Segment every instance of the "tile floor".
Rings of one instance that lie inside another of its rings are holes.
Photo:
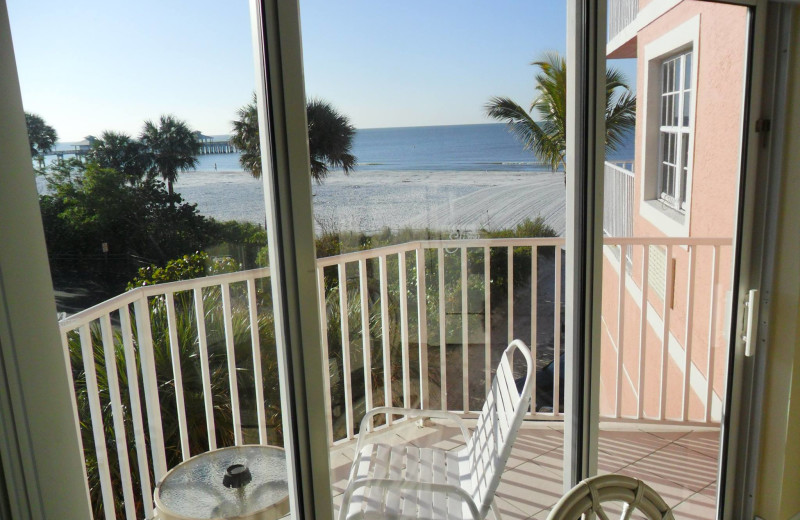
[[[603,423],[600,433],[598,469],[600,474],[620,473],[641,479],[654,488],[673,509],[676,520],[704,520],[714,518],[716,489],[717,454],[719,433],[717,429]],[[563,423],[525,422],[516,441],[496,495],[497,502],[504,519],[527,519],[544,520],[552,507],[562,495],[563,441]],[[457,428],[434,424],[420,428],[416,423],[404,423],[374,434],[374,442],[393,443],[410,443],[418,447],[435,447],[449,450],[461,446],[461,436]],[[331,455],[331,466],[335,509],[337,513],[346,484],[354,449],[354,443],[333,448]]]

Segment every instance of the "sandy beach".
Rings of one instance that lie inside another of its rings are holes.
[[[468,231],[509,228],[526,219],[540,216],[561,235],[564,229],[564,187],[562,174],[478,171],[381,171],[359,170],[349,175],[334,171],[321,184],[312,184],[313,205],[318,225],[342,231],[376,232],[386,227],[393,229],[408,227]],[[201,172],[183,173],[174,187],[188,202],[195,203],[202,214],[222,220],[239,220],[263,224],[265,219],[262,182],[241,171]]]

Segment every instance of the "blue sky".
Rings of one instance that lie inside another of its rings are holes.
[[[7,0],[25,108],[44,117],[66,142],[111,129],[137,134],[143,121],[169,112],[187,121],[192,127],[209,134],[228,133],[237,108],[248,101],[255,82],[247,0],[143,1],[132,2],[75,0],[71,2]],[[527,64],[547,50],[565,51],[565,2],[548,0],[455,1],[300,0],[307,96],[328,99],[359,128],[486,123],[483,106],[491,95],[509,96],[526,106],[533,99],[533,68]],[[624,67],[632,75],[632,64]]]

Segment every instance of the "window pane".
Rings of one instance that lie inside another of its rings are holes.
[[[687,127],[689,126],[690,113],[691,103],[691,93],[692,92],[688,91],[683,93],[683,111],[682,126]]]
[[[639,78],[639,84],[648,83],[647,91],[636,92],[644,107],[659,102],[659,110],[636,113],[636,140],[646,144],[633,150],[636,169],[625,176],[607,163],[605,173],[601,340],[598,465],[602,472],[634,474],[648,467],[659,467],[658,473],[642,474],[643,481],[660,477],[673,483],[658,489],[678,518],[716,518],[719,436],[727,376],[726,333],[731,327],[723,309],[730,313],[727,294],[731,290],[733,242],[740,175],[741,112],[747,61],[748,13],[742,6],[682,1],[643,27],[629,27],[638,39],[628,41],[636,49],[627,54],[611,48],[607,68],[617,67],[619,55],[630,56],[645,75],[656,69],[661,77]],[[669,433],[680,439],[668,448],[644,446],[631,432],[608,431],[618,424],[634,420],[641,431],[664,435],[651,429],[657,424],[673,424],[680,433]],[[674,37],[689,19],[698,20],[703,46]],[[676,45],[650,62],[646,51],[651,42],[665,43],[672,40]],[[685,498],[684,489],[694,486],[704,487],[702,503]],[[703,445],[702,455],[690,447],[684,456],[673,447]],[[668,325],[669,353],[664,348],[665,320]],[[707,237],[708,245],[698,246],[694,238]],[[693,77],[693,63],[702,67],[696,72],[706,77]],[[611,21],[620,17],[610,8]],[[637,188],[626,192],[626,182]],[[614,463],[606,457],[614,451]]]
[[[678,91],[680,89],[681,71],[682,60],[679,58],[675,60],[675,73],[673,77],[673,82],[672,86],[674,91]]]
[[[685,58],[684,73],[684,89],[691,89],[692,61],[692,52],[686,54]]]
[[[27,1],[8,1],[25,107],[38,112],[36,119],[56,130],[34,158],[57,311],[70,319],[60,323],[74,373],[97,370],[97,385],[76,376],[74,386],[85,459],[93,518],[154,518],[153,491],[167,472],[193,456],[207,458],[206,452],[246,444],[262,444],[253,449],[272,462],[276,479],[293,451],[283,452],[284,427],[278,367],[279,351],[285,347],[276,340],[271,279],[267,269],[264,183],[248,171],[261,165],[258,152],[246,167],[232,138],[232,120],[245,113],[248,131],[258,140],[258,120],[248,107],[256,87],[248,3],[228,1],[222,9],[197,8],[188,2],[160,5],[146,1],[127,4],[88,0],[78,9],[49,9]],[[192,511],[170,509],[170,516],[209,518],[237,514],[239,505],[201,501]],[[130,292],[146,285],[150,293],[133,304],[108,302],[121,294],[123,303],[134,299]],[[276,480],[273,495],[279,511],[288,506]],[[100,417],[85,405],[95,399],[103,405]],[[76,67],[70,63],[83,54],[84,64]],[[255,487],[259,469],[251,466]],[[42,44],[44,35],[58,47]],[[102,310],[85,312],[98,303]],[[107,44],[92,46],[90,38]]]
[[[383,405],[480,412],[496,365],[511,336],[534,346],[537,369],[553,375],[549,383],[539,377],[531,418],[559,419],[564,409],[563,306],[558,303],[563,285],[564,177],[562,160],[529,150],[508,130],[506,119],[484,109],[494,96],[507,95],[536,120],[558,125],[563,119],[564,107],[534,101],[539,93],[529,79],[547,68],[563,79],[560,57],[553,68],[530,64],[530,60],[550,61],[546,51],[565,45],[530,27],[565,27],[565,2],[532,2],[426,3],[424,13],[407,2],[331,2],[323,0],[301,0],[306,92],[322,97],[354,126],[350,153],[358,159],[352,171],[331,164],[329,174],[312,188],[322,302],[327,320],[320,325],[328,348],[331,442],[352,439],[364,412]],[[331,446],[331,465],[337,480],[349,473],[352,447]],[[549,468],[527,470],[526,480],[534,490],[553,483]],[[422,434],[414,442],[421,448],[443,447],[438,435]],[[381,415],[377,423],[399,432],[390,442],[400,443],[409,423],[396,422],[388,426]],[[562,433],[542,438],[539,430],[530,434],[556,447],[562,444]],[[549,509],[558,497],[556,493],[537,503],[539,509]],[[512,247],[498,247],[490,239],[503,236]],[[633,133],[628,131],[623,147],[633,149]],[[527,510],[532,503],[521,497],[517,509]],[[338,482],[334,494],[340,494],[345,483]],[[504,515],[518,516],[512,506]]]
[[[671,126],[679,126],[680,122],[679,112],[680,108],[679,98],[680,94],[675,94],[671,97],[673,97],[672,113],[671,122]]]

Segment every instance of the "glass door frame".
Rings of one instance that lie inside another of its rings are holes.
[[[281,299],[276,308],[277,335],[286,345],[285,369],[282,374],[288,409],[294,412],[283,417],[292,423],[291,449],[295,457],[293,469],[297,499],[292,504],[295,515],[305,518],[330,518],[332,514],[327,433],[324,423],[327,413],[319,383],[328,365],[322,360],[316,287],[313,213],[309,170],[301,37],[298,1],[251,0],[258,83],[257,96],[262,129],[265,193],[269,209],[270,264],[274,270],[274,293]],[[567,68],[577,73],[568,75],[566,329],[565,403],[570,407],[565,415],[564,491],[596,472],[599,413],[599,352],[601,295],[605,80],[606,0],[570,0],[567,9]],[[737,303],[759,278],[751,260],[761,253],[753,238],[753,222],[761,209],[745,187],[757,185],[758,149],[754,123],[761,114],[762,61],[766,18],[766,0],[737,0],[726,2],[750,7],[751,24],[744,98],[740,198],[733,258],[738,258],[733,280]],[[737,339],[731,348],[724,414],[720,478],[719,518],[733,518],[733,497],[742,490],[735,480],[742,435],[749,428],[740,421],[741,382],[752,368],[744,365],[743,344]],[[743,307],[738,303],[732,311],[731,337],[737,338],[742,325]]]

